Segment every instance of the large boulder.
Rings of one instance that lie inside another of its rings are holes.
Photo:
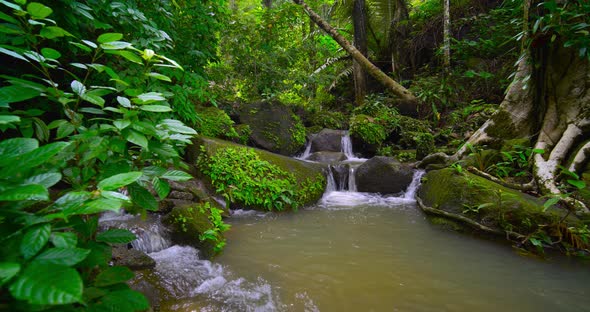
[[[559,220],[566,214],[564,210],[552,208],[545,211],[540,200],[531,196],[505,187],[481,177],[464,171],[458,171],[452,168],[429,171],[422,179],[422,183],[418,195],[424,205],[439,210],[471,219],[483,225],[496,230],[507,230],[525,234],[534,232],[539,224],[551,224]],[[576,222],[575,217],[570,215],[569,222]]]
[[[324,129],[315,135],[314,135],[311,141],[311,147],[310,152],[312,153],[321,151],[330,152],[342,152],[342,138],[345,134],[345,131],[340,130]]]
[[[346,160],[347,158],[345,154],[341,152],[327,152],[323,151],[321,152],[316,152],[310,155],[307,159],[308,160],[319,162],[326,163],[338,162]]]
[[[265,101],[246,104],[241,104],[237,111],[240,123],[248,125],[251,129],[250,140],[254,145],[263,149],[276,153],[289,156],[293,155],[304,147],[305,143],[306,130],[301,121],[291,110],[289,107],[275,101],[271,102]]]
[[[356,182],[358,191],[363,192],[367,192],[387,194],[393,194],[405,191],[411,182],[413,177],[413,171],[411,167],[403,164],[391,157],[377,156],[370,159],[357,168],[356,175]]]
[[[193,144],[187,147],[185,158],[189,164],[196,164],[200,156],[209,157],[226,148],[246,148],[252,150],[264,161],[276,166],[283,171],[292,174],[298,186],[298,191],[305,192],[298,198],[300,207],[314,204],[320,199],[324,192],[326,183],[324,165],[317,163],[306,162],[289,157],[254,148],[248,147],[219,139],[198,136],[193,140]],[[200,174],[200,173],[195,167],[193,173],[203,178],[209,185],[211,181],[209,178]],[[260,207],[246,205],[242,208],[260,209]],[[255,177],[253,178],[263,179],[267,177]],[[247,170],[247,168],[236,168],[242,170]]]

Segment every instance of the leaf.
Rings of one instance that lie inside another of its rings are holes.
[[[26,153],[10,159],[0,159],[0,166],[4,165],[7,168],[4,168],[4,174],[10,174],[21,171],[26,168],[30,168],[35,167],[42,164],[50,159],[70,144],[69,142],[56,142],[45,145]]]
[[[161,199],[163,199],[167,197],[170,191],[170,186],[168,182],[160,179],[158,177],[154,177],[152,181],[153,187],[156,192],[160,198]]]
[[[131,103],[129,99],[125,97],[117,96],[117,102],[122,106],[127,108],[131,108]]]
[[[38,148],[38,142],[36,139],[28,138],[11,138],[13,139],[8,139],[0,141],[0,159],[4,159],[14,157],[29,152]]]
[[[576,180],[568,179],[567,182],[571,185],[577,188],[578,189],[584,189],[586,187],[586,183],[584,181],[580,180]]]
[[[21,242],[20,246],[20,250],[25,259],[30,259],[40,251],[47,243],[49,239],[51,231],[51,224],[41,224],[43,225],[38,225],[31,228],[26,232]]]
[[[58,265],[39,263],[31,263],[24,271],[16,281],[9,288],[10,292],[15,299],[28,301],[30,304],[41,305],[52,305],[73,303],[82,301],[83,285],[81,277],[75,269]]]
[[[137,100],[138,99],[145,104],[158,101],[165,101],[166,99],[163,95],[162,93],[154,92],[147,92],[149,93],[144,93],[137,96]]]
[[[100,47],[105,50],[120,50],[128,48],[132,46],[131,43],[120,41],[113,41],[111,42],[100,44]]]
[[[112,176],[108,178],[104,179],[98,183],[98,189],[109,190],[114,190],[132,183],[138,180],[143,174],[142,172],[138,171],[123,173]]]
[[[144,209],[152,211],[158,211],[158,203],[154,196],[146,189],[136,183],[135,183],[128,186],[128,190],[131,197],[133,203],[138,206]]]
[[[2,53],[13,57],[30,63],[30,61],[18,53],[4,48],[0,47],[0,53]]]
[[[62,124],[58,127],[56,135],[56,139],[60,139],[68,136],[74,132],[76,130],[74,125],[68,122]]]
[[[88,40],[81,40],[83,43],[90,47],[95,49],[99,47],[93,42]]]
[[[0,115],[0,125],[8,124],[13,123],[19,123],[21,119],[20,118],[19,116],[11,115]]]
[[[41,50],[41,54],[45,57],[49,59],[58,59],[61,57],[61,53],[58,51],[54,49],[50,48],[42,48]]]
[[[126,140],[132,143],[140,146],[147,149],[148,147],[148,141],[146,137],[142,134],[134,130],[129,130],[126,134],[125,136]]]
[[[173,110],[168,106],[160,105],[143,105],[139,107],[140,109],[140,110],[152,112],[169,112]]]
[[[123,38],[123,34],[119,33],[104,33],[98,37],[97,42],[102,43],[107,43],[115,41],[117,41]]]
[[[76,80],[73,80],[70,85],[71,85],[72,90],[78,95],[81,96],[86,92],[86,87],[80,82]]]
[[[52,234],[51,232],[50,240],[55,247],[62,248],[72,248],[76,246],[78,241],[76,234],[69,232],[53,232]]]
[[[142,59],[138,55],[133,52],[124,50],[107,50],[106,53],[117,55],[119,55],[132,62],[141,65],[143,65]]]
[[[105,101],[102,97],[96,94],[92,93],[92,91],[86,93],[81,95],[80,98],[92,104],[97,105],[101,107],[104,107]]]
[[[24,185],[18,186],[14,188],[4,190],[0,195],[0,201],[16,201],[33,200],[38,201],[45,200],[49,200],[49,194],[46,188],[41,185],[32,184],[30,185]]]
[[[10,103],[19,102],[31,99],[40,96],[41,92],[38,90],[33,89],[28,87],[16,85],[13,85],[0,88],[0,102]]]
[[[122,229],[111,229],[104,232],[97,234],[96,241],[101,242],[116,244],[124,244],[129,243],[133,241],[138,238],[133,233],[128,230]]]
[[[106,269],[99,273],[96,277],[94,284],[95,286],[102,287],[126,282],[134,277],[134,273],[128,268],[123,266],[114,266]]]
[[[48,263],[67,266],[72,266],[77,264],[85,259],[90,252],[91,251],[87,249],[75,248],[64,248],[59,247],[55,248],[50,248],[46,250],[36,257],[33,261],[39,263]]]
[[[4,1],[0,1],[0,3],[1,3],[8,7],[14,9],[12,10],[22,11],[22,8],[18,5],[14,4],[10,2]]]
[[[107,211],[111,211],[118,212],[122,206],[122,202],[119,200],[105,198],[101,197],[102,198],[95,199],[91,201],[86,203],[80,208],[72,212],[68,212],[68,214],[93,214],[102,212]]]
[[[23,181],[23,185],[34,184],[40,185],[46,188],[49,188],[56,184],[61,180],[62,176],[60,173],[59,173],[53,172],[55,173],[45,173],[33,176],[26,179]]]
[[[161,178],[167,179],[173,181],[186,181],[192,179],[193,177],[189,174],[185,172],[178,170],[169,170],[162,175]]]
[[[543,205],[544,209],[542,210],[545,211],[552,206],[558,203],[560,199],[559,197],[552,197],[548,199]]]
[[[10,16],[4,13],[0,12],[0,19],[13,24],[17,24],[19,23],[18,20],[17,20]]]
[[[4,285],[4,284],[17,274],[20,271],[21,267],[19,263],[9,262],[0,262],[0,286]]]
[[[61,28],[56,26],[46,26],[48,27],[43,27],[40,32],[40,36],[45,38],[48,39],[54,39],[60,37],[68,36],[72,36],[72,34]]]
[[[173,82],[172,81],[169,77],[159,73],[155,72],[151,72],[145,75],[160,80],[169,82]]]
[[[42,4],[36,2],[32,2],[27,5],[27,11],[33,18],[38,19],[42,19],[47,17],[52,14],[53,10],[50,8]]]
[[[163,124],[170,130],[178,133],[187,134],[197,134],[197,132],[193,129],[187,126],[186,126],[181,122],[177,120],[169,119],[164,119]]]
[[[122,193],[113,191],[102,191],[101,194],[101,196],[105,198],[123,201],[128,202],[130,202],[130,198],[126,195]]]

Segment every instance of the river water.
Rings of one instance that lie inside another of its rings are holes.
[[[579,261],[560,258],[548,261],[519,256],[509,246],[443,230],[430,224],[412,201],[406,198],[385,198],[369,194],[334,191],[324,197],[322,203],[295,213],[276,214],[238,211],[229,221],[233,227],[227,234],[228,244],[223,253],[211,262],[200,260],[201,265],[195,267],[207,272],[185,287],[188,291],[162,306],[162,311],[590,311],[590,268]],[[179,249],[169,253],[179,267],[190,268],[181,255],[183,251]],[[155,257],[161,266],[162,260]],[[182,278],[169,278],[177,281]],[[163,270],[175,270],[169,267]]]

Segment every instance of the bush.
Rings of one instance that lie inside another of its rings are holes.
[[[350,123],[350,134],[359,138],[365,142],[369,144],[377,145],[381,145],[385,141],[387,134],[385,127],[378,123],[375,118],[362,114],[352,116]]]
[[[227,139],[236,139],[240,136],[233,127],[234,123],[228,115],[223,110],[213,107],[204,108],[198,109],[198,120],[196,123],[196,130],[202,135]]]

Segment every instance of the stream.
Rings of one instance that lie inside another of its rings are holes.
[[[430,224],[413,199],[422,173],[416,171],[413,181],[404,194],[387,197],[355,191],[354,181],[335,181],[331,173],[326,193],[318,204],[292,213],[277,213],[237,210],[225,221],[233,226],[226,234],[227,244],[222,254],[210,261],[199,259],[198,249],[170,244],[157,220],[148,220],[149,225],[142,226],[138,217],[123,215],[103,216],[101,223],[118,222],[120,227],[140,229],[134,247],[147,252],[157,263],[154,271],[140,274],[145,279],[157,279],[160,286],[169,294],[156,310],[167,311],[433,311],[590,311],[590,267],[582,261],[562,257],[546,260],[520,256],[508,245],[445,230]],[[351,178],[355,166],[350,165]]]

